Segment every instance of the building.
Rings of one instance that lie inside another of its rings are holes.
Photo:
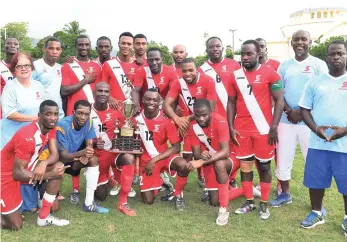
[[[284,39],[267,42],[268,52],[268,57],[282,61],[294,56],[290,41],[293,33],[298,30],[302,29],[310,32],[313,43],[314,44],[320,43],[333,36],[344,36],[345,40],[347,40],[347,8],[317,8],[313,9],[304,9],[291,14],[288,23],[284,26],[281,29]]]

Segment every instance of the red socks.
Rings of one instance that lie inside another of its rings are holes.
[[[174,195],[176,198],[179,194],[180,195],[184,188],[187,183],[188,177],[182,177],[178,175],[177,175],[175,188]]]
[[[135,164],[131,164],[133,165],[123,165],[121,173],[120,180],[121,185],[119,201],[119,205],[126,203],[127,203],[128,193],[130,192],[134,175],[135,171]]]
[[[72,180],[73,190],[81,191],[80,190],[80,177],[78,176],[72,176]]]
[[[46,192],[45,192],[43,196],[42,207],[40,210],[39,217],[40,219],[44,219],[48,217],[50,213],[50,210],[56,197],[56,195],[51,195]]]
[[[228,212],[229,195],[229,186],[228,182],[224,184],[219,184],[217,185],[218,189],[218,194],[220,207],[225,207]]]
[[[240,188],[235,188],[231,187],[229,190],[229,201],[233,200],[243,195],[244,195],[244,191],[242,187]]]
[[[260,182],[261,192],[261,201],[263,202],[267,202],[270,194],[271,188],[271,183]]]
[[[250,200],[254,199],[253,192],[253,181],[242,181],[242,186],[246,200]]]

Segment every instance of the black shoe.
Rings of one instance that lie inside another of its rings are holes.
[[[161,201],[167,202],[168,201],[172,201],[174,198],[174,192],[172,191],[170,192],[166,195],[161,197]]]

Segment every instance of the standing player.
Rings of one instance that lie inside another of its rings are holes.
[[[102,36],[97,39],[97,41],[96,50],[98,54],[98,57],[94,60],[93,61],[97,63],[102,69],[103,64],[107,61],[113,59],[110,54],[113,48],[111,41],[107,36]]]
[[[273,59],[269,58],[268,59],[267,53],[268,55],[267,49],[267,45],[266,41],[262,38],[256,38],[258,39],[254,39],[259,43],[260,47],[259,62],[259,63],[263,65],[272,67],[277,71],[280,64],[281,63]]]
[[[97,137],[94,141],[96,148],[95,153],[99,160],[99,167],[100,173],[97,188],[95,192],[95,196],[98,200],[105,201],[108,190],[109,167],[117,168],[120,173],[120,182],[121,186],[120,191],[120,196],[117,209],[128,216],[136,216],[136,211],[130,208],[127,202],[128,195],[132,188],[132,183],[135,170],[135,157],[130,154],[116,154],[107,151],[113,146],[111,142],[114,136],[115,122],[117,119],[122,127],[124,120],[124,116],[117,110],[111,109],[108,104],[108,100],[110,95],[110,88],[108,84],[104,82],[100,82],[96,84],[95,93],[95,102],[92,106],[91,115],[95,132]]]
[[[19,230],[22,226],[22,218],[19,212],[22,203],[22,199],[20,189],[20,183],[23,182],[35,185],[39,185],[44,181],[48,180],[46,191],[43,196],[43,204],[36,222],[41,227],[51,225],[64,226],[69,224],[69,220],[59,219],[50,214],[50,210],[55,200],[61,184],[64,171],[64,164],[58,161],[59,157],[56,142],[56,133],[55,126],[58,120],[58,106],[54,101],[46,100],[41,103],[40,108],[38,121],[35,121],[19,130],[6,145],[1,153],[1,227],[6,229]],[[42,152],[46,146],[48,146],[49,156],[41,160],[42,156]]]
[[[4,46],[4,52],[6,57],[5,59],[0,61],[0,71],[1,87],[0,92],[1,94],[3,89],[6,84],[6,82],[11,80],[14,78],[10,70],[9,71],[10,65],[12,61],[13,56],[19,52],[19,47],[20,49],[19,41],[15,38],[10,38],[12,37],[5,39]]]
[[[145,66],[149,65],[147,63],[146,53],[147,49],[147,39],[145,35],[141,34],[136,34],[134,37],[134,45],[135,61],[136,65],[141,66]]]
[[[68,116],[60,120],[57,125],[57,137],[60,160],[66,165],[72,166],[64,171],[73,176],[78,176],[82,168],[86,167],[85,177],[86,175],[86,197],[85,202],[83,205],[83,210],[87,212],[107,213],[108,209],[100,206],[94,202],[94,193],[97,187],[99,175],[99,163],[97,158],[94,154],[93,143],[93,139],[96,138],[93,127],[93,123],[90,117],[91,111],[91,104],[85,100],[80,100],[75,103],[72,117]],[[80,197],[79,190],[74,190],[70,197],[70,201],[76,204],[79,203]]]
[[[206,42],[206,51],[210,59],[204,63],[199,69],[199,73],[200,72],[204,73],[209,76],[215,81],[217,96],[217,104],[216,111],[225,118],[227,118],[227,111],[226,111],[228,99],[228,95],[227,91],[230,84],[230,75],[236,70],[240,68],[240,65],[234,60],[223,57],[223,53],[224,49],[221,39],[217,37],[210,37]]]
[[[279,68],[278,72],[283,82],[285,96],[284,111],[282,115],[278,130],[278,135],[279,141],[277,148],[278,165],[276,169],[276,175],[281,184],[282,192],[274,200],[270,201],[270,205],[274,207],[278,207],[292,202],[292,196],[289,190],[289,182],[291,178],[291,171],[296,151],[297,143],[299,142],[301,150],[304,160],[306,160],[310,131],[303,121],[298,104],[301,96],[307,83],[318,75],[328,72],[327,64],[318,58],[309,55],[309,48],[312,42],[310,35],[307,31],[299,30],[293,34],[291,42],[295,55],[295,57],[282,63]]]
[[[165,170],[170,174],[177,173],[177,176],[175,190],[171,197],[167,200],[175,200],[176,209],[181,210],[185,208],[182,191],[186,185],[189,171],[186,167],[186,162],[183,158],[179,156],[180,146],[180,137],[173,121],[165,117],[163,112],[159,108],[161,98],[156,89],[151,88],[144,93],[143,102],[144,109],[136,118],[137,125],[139,126],[140,132],[140,136],[142,140],[142,147],[144,151],[140,159],[140,187],[143,200],[145,204],[153,204],[157,190],[161,188],[163,182],[160,177],[160,173]],[[172,145],[169,149],[168,142]]]
[[[347,46],[346,42],[342,41],[334,41],[329,44],[327,54],[327,60],[329,68],[329,72],[313,78],[306,86],[304,93],[299,103],[303,120],[311,130],[311,134],[309,140],[309,147],[305,166],[304,179],[304,184],[309,190],[312,211],[301,223],[301,227],[309,229],[324,223],[324,214],[322,214],[322,205],[325,189],[330,187],[333,175],[339,192],[343,195],[345,213],[342,223],[342,227],[345,235],[347,236],[347,177],[346,173],[347,169],[347,112],[341,111],[346,109],[347,91],[347,77],[346,68]]]
[[[255,209],[253,193],[253,172],[254,158],[259,165],[259,171],[261,191],[261,198],[259,210],[259,215],[261,219],[268,219],[270,215],[267,203],[271,188],[271,172],[270,163],[274,156],[274,146],[277,142],[277,129],[283,108],[284,103],[282,85],[280,77],[272,67],[260,65],[258,61],[259,57],[260,47],[258,42],[254,40],[248,40],[243,43],[241,47],[241,60],[244,68],[235,71],[232,77],[232,82],[228,104],[228,119],[231,137],[234,144],[236,145],[235,150],[236,156],[241,162],[241,176],[242,186],[244,190],[246,201],[235,213],[240,214],[246,213]],[[272,115],[272,107],[271,96],[275,102],[274,113]]]
[[[181,65],[183,61],[187,56],[188,54],[186,51],[186,50],[185,46],[181,44],[178,44],[173,47],[172,55],[174,62],[173,66],[177,73],[179,78],[182,78],[182,69]]]

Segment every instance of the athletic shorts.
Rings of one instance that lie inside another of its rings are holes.
[[[308,149],[308,152],[306,160],[304,176],[304,181],[303,183],[306,187],[314,189],[325,189],[331,187],[332,177],[334,177],[339,192],[347,197],[347,153],[343,153],[324,150]]]
[[[209,191],[218,190],[218,184],[213,164],[205,166],[202,166],[205,179],[205,190]],[[240,166],[240,164],[239,160],[235,157],[234,153],[231,153],[228,158],[232,163],[232,167],[231,171],[229,175],[229,181],[233,179],[231,178],[236,176],[233,174],[237,172]]]
[[[73,162],[67,162],[63,165],[67,166],[70,165],[70,167],[66,169],[65,168],[65,173],[68,174],[70,174],[72,176],[79,176],[80,174],[81,169],[77,170],[75,170],[72,168],[75,161],[71,161]],[[83,142],[80,147],[76,152],[77,152],[86,148],[85,142]]]
[[[21,192],[21,196],[23,201],[22,205],[20,209],[21,212],[30,211],[31,211],[36,208],[37,208],[38,204],[38,190],[31,184],[21,184],[20,187]]]
[[[12,180],[12,174],[11,177],[7,177],[7,178],[2,177],[1,182],[1,195],[0,199],[1,207],[1,213],[5,215],[10,214],[18,210],[21,206],[23,202],[22,199],[20,189],[20,182]]]
[[[141,192],[144,192],[153,190],[157,190],[161,188],[163,182],[159,174],[165,171],[166,171],[173,177],[177,176],[176,175],[176,171],[171,171],[170,168],[172,162],[176,157],[180,157],[179,154],[174,154],[169,157],[156,163],[155,167],[152,172],[152,176],[147,176],[145,172],[143,172],[146,165],[148,161],[140,161],[140,171],[139,169],[140,175],[140,188]]]
[[[192,154],[192,148],[190,136],[186,135],[184,138],[183,143],[183,153]]]
[[[234,146],[236,157],[241,160],[249,158],[254,156],[257,159],[261,162],[261,161],[265,161],[265,162],[269,161],[273,159],[275,155],[275,146],[271,145],[268,145],[268,136],[267,134],[265,135],[241,135],[241,137],[237,137],[240,146]]]
[[[108,152],[103,152],[102,155],[98,156],[99,162],[99,172],[100,172],[97,186],[103,185],[108,183],[109,177],[109,172],[110,166],[114,167],[116,165],[116,161],[119,155],[119,154]]]

